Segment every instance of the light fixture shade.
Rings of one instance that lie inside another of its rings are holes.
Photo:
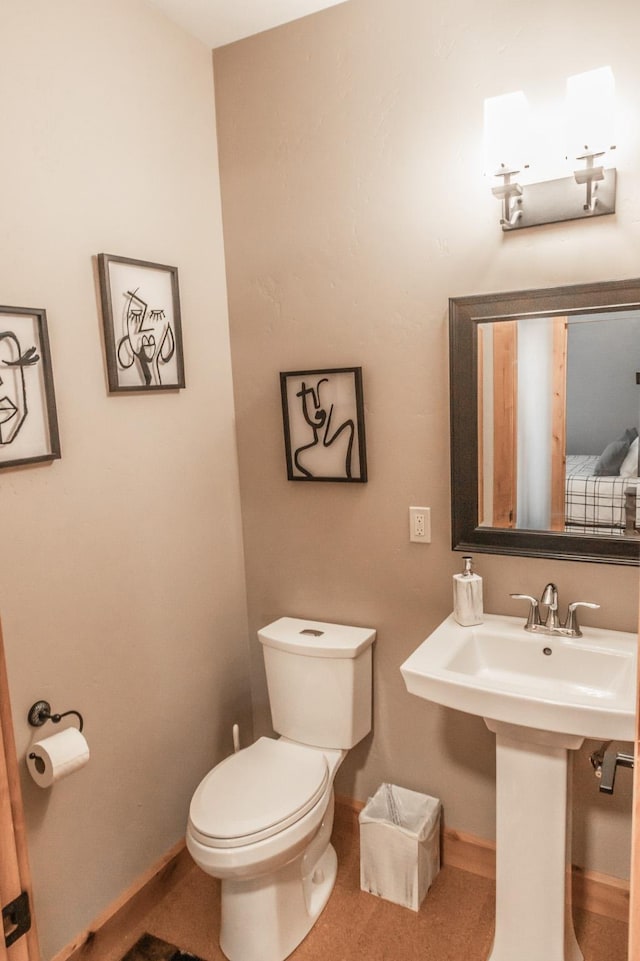
[[[566,108],[567,154],[572,158],[588,153],[606,151],[615,144],[615,80],[611,67],[607,66],[569,77],[567,81]]]
[[[530,147],[530,128],[528,103],[523,91],[484,99],[484,173],[489,176],[495,174],[502,167],[514,169],[521,169],[529,163]]]

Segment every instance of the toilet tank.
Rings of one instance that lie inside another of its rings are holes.
[[[258,636],[263,648],[273,727],[280,735],[302,743],[320,747],[347,749],[358,743],[371,730],[372,676],[372,645],[376,635],[376,630],[287,617],[283,617],[258,631]]]

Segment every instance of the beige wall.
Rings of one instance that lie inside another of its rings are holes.
[[[352,0],[331,10],[216,52],[216,71],[251,634],[270,618],[288,613],[377,626],[374,734],[350,755],[340,774],[338,790],[363,798],[384,778],[442,796],[449,826],[493,836],[493,740],[478,721],[410,698],[397,666],[450,609],[450,576],[460,563],[449,547],[448,412],[446,305],[449,295],[628,276],[637,273],[640,214],[637,129],[628,124],[618,150],[619,214],[598,223],[556,226],[504,238],[497,226],[497,207],[480,175],[481,98],[522,85],[544,96],[569,73],[611,61],[627,117],[638,116],[637,13],[626,3],[605,23],[595,3],[553,5],[554,32],[543,4],[524,9],[464,0],[432,13],[418,0]],[[0,597],[19,755],[23,757],[33,736],[24,719],[30,703],[43,696],[58,710],[81,709],[92,754],[90,765],[45,793],[23,780],[37,912],[45,959],[59,949],[182,835],[190,796],[202,773],[231,748],[230,725],[237,719],[250,738],[249,660],[216,150],[210,52],[137,0],[34,2],[3,4],[0,14],[0,88],[4,129],[0,158],[0,303],[47,308],[63,455],[55,464],[0,472],[0,522],[6,555]],[[94,260],[99,251],[173,264],[180,270],[187,390],[159,395],[107,396]],[[363,486],[290,484],[285,480],[277,371],[336,364],[364,366],[370,482]],[[604,605],[591,621],[628,630],[636,627],[637,576],[626,568],[478,556],[489,611],[508,611],[510,590],[534,591],[555,578],[565,601],[580,596]],[[583,751],[577,781],[576,860],[601,871],[625,875],[629,832],[629,782],[622,771],[613,799],[598,796]],[[433,544],[423,548],[407,541],[407,507],[415,502],[433,507]],[[269,726],[260,652],[252,643],[251,673],[259,731]]]
[[[377,627],[374,733],[349,755],[338,777],[337,790],[363,799],[385,779],[442,797],[447,825],[489,838],[494,834],[494,740],[478,719],[409,697],[397,668],[451,609],[451,576],[462,560],[450,550],[447,331],[447,298],[456,295],[637,276],[640,247],[639,129],[640,68],[636,49],[640,12],[632,3],[616,2],[606,18],[594,0],[512,4],[458,0],[449,4],[404,0],[353,0],[325,12],[214,52],[226,258],[251,632],[282,613]],[[504,236],[498,225],[499,209],[482,174],[482,104],[485,97],[521,88],[540,102],[563,95],[565,76],[611,62],[624,115],[616,156],[619,178],[618,214],[595,222],[558,225]],[[352,365],[363,365],[370,482],[366,485],[294,484],[286,480],[278,371]],[[585,598],[603,606],[584,622],[635,631],[637,623],[638,571],[625,567],[477,555],[488,611],[514,613],[508,592],[538,593],[551,578],[559,584],[562,603]],[[618,877],[628,873],[631,778],[620,776],[613,799],[598,795],[588,760],[589,745],[578,756],[575,861]],[[431,505],[434,541],[428,546],[408,543],[408,506]],[[259,730],[270,729],[260,654],[252,642],[253,686]]]
[[[0,95],[2,122],[0,161],[0,303],[47,309],[63,457],[52,465],[0,472],[0,529],[5,556],[0,595],[19,756],[23,758],[32,733],[25,720],[30,704],[45,696],[56,710],[80,709],[92,754],[89,766],[46,792],[26,778],[24,788],[37,915],[45,959],[62,947],[183,835],[191,793],[211,764],[231,750],[231,724],[237,719],[250,737],[247,631],[225,284],[219,203],[211,52],[138,0],[61,0],[55,4],[4,2],[0,13]],[[187,389],[179,392],[108,396],[93,258],[102,251],[179,267]]]

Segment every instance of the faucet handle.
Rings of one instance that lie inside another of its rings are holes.
[[[532,626],[540,624],[539,603],[537,599],[531,595],[515,593],[511,593],[510,595],[512,599],[522,599],[530,601],[530,607],[525,629],[530,629]]]
[[[586,607],[592,609],[599,609],[600,605],[595,603],[587,602],[573,602],[569,604],[566,621],[563,628],[573,636],[578,637],[583,635],[578,623],[576,611],[578,607]]]

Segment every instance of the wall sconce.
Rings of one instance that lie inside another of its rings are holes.
[[[484,100],[484,132],[485,172],[492,171],[496,177],[502,177],[502,184],[492,188],[493,195],[502,201],[502,216],[500,222],[505,230],[512,229],[517,225],[522,215],[522,185],[511,179],[520,173],[522,168],[528,167],[526,160],[530,153],[529,131],[530,131],[528,104],[523,91],[512,93]]]
[[[491,191],[502,203],[502,215],[500,221],[503,231],[569,220],[590,218],[615,212],[616,182],[616,168],[605,169],[600,161],[607,151],[613,149],[614,80],[611,68],[605,67],[568,78],[563,127],[567,136],[567,143],[559,146],[568,155],[585,164],[573,171],[573,175],[553,180],[524,184],[513,178],[529,167],[526,159],[532,156],[535,146],[532,135],[533,126],[526,98],[519,92],[484,100],[485,172],[491,172],[503,181]]]

